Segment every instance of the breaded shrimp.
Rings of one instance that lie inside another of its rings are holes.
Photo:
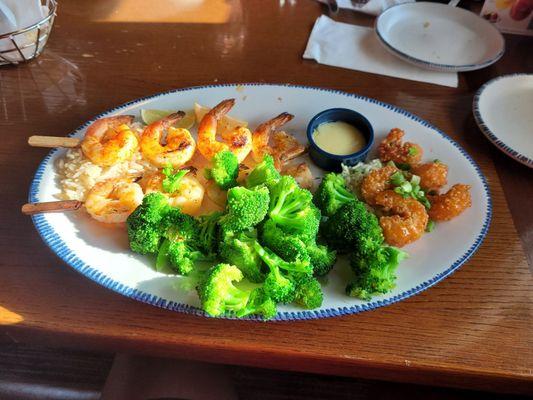
[[[110,223],[118,223],[125,222],[127,218],[142,202],[144,194],[140,185],[133,182],[131,178],[116,178],[102,181],[94,185],[88,193],[85,202],[85,206],[88,213],[95,219],[101,222]]]
[[[395,166],[391,165],[387,165],[379,169],[374,170],[364,177],[361,186],[361,194],[365,202],[371,205],[375,205],[375,201],[376,195],[385,190],[391,189],[392,185],[390,181],[392,175],[398,171],[399,171]]]
[[[143,156],[153,164],[158,167],[163,167],[170,164],[175,168],[182,166],[190,160],[195,152],[196,146],[195,141],[187,129],[171,127],[178,121],[183,118],[185,114],[183,111],[179,111],[149,125],[145,129],[142,135],[140,145]],[[165,137],[165,130],[167,131]]]
[[[198,212],[202,203],[205,191],[204,188],[197,178],[190,172],[185,175],[180,181],[178,190],[172,193],[165,192],[162,185],[165,177],[161,172],[156,172],[142,179],[140,183],[142,186],[146,194],[153,192],[160,192],[168,198],[169,204],[174,207],[179,207],[183,213],[194,215]]]
[[[269,144],[271,134],[276,130],[291,120],[292,120],[294,116],[285,112],[259,125],[253,133],[252,138],[252,154],[254,161],[258,163],[261,162],[266,154],[272,154],[273,150]]]
[[[417,240],[424,234],[428,220],[428,215],[424,206],[419,202],[412,198],[405,198],[391,190],[387,190],[377,194],[375,199],[376,205],[383,207],[383,210],[387,215],[380,217],[380,222],[386,242],[391,245],[401,247]]]
[[[229,132],[224,132],[221,136],[223,142],[217,141],[217,126],[218,120],[228,113],[235,103],[235,99],[228,99],[223,101],[206,113],[200,122],[198,129],[198,150],[207,160],[211,160],[214,155],[223,150],[228,150],[235,154],[239,162],[243,161],[252,149],[252,133],[245,127],[237,127],[233,130]]]
[[[380,161],[385,162],[392,161],[396,163],[412,165],[418,164],[422,160],[423,151],[421,147],[417,144],[409,142],[402,143],[402,139],[405,133],[400,129],[394,127],[389,133],[385,139],[379,144],[378,150]]]
[[[459,215],[472,205],[470,190],[470,185],[456,184],[444,194],[438,195],[429,195],[427,196],[430,202],[431,206],[429,213],[430,218],[435,221],[447,221]]]
[[[129,126],[133,121],[134,116],[128,115],[116,116],[101,118],[91,124],[88,128],[84,138],[81,143],[81,148],[84,155],[92,162],[100,166],[108,166],[131,159],[138,148],[139,142],[136,134],[131,130]]]
[[[411,168],[410,172],[420,177],[420,187],[426,192],[439,189],[443,186],[447,184],[447,180],[448,166],[440,162],[431,162],[417,165]]]

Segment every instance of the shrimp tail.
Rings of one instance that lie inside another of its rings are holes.
[[[222,101],[210,110],[209,113],[217,119],[217,120],[221,118],[229,112],[233,107],[235,103],[235,99],[234,98],[230,98]]]
[[[178,121],[182,119],[185,115],[185,112],[181,111],[177,111],[177,112],[171,114],[164,118],[162,121],[164,127],[167,128],[173,125]]]
[[[254,131],[255,135],[261,134],[267,130],[270,132],[277,129],[290,121],[294,118],[294,115],[284,112],[277,116],[259,125],[255,132]]]

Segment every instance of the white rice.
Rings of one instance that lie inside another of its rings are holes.
[[[143,159],[140,152],[135,153],[131,160],[120,163],[107,167],[102,167],[95,164],[85,157],[80,148],[74,148],[67,151],[64,157],[59,158],[56,162],[56,168],[61,192],[56,195],[57,199],[68,200],[77,200],[84,201],[89,190],[97,183],[101,181],[114,178],[134,176],[141,176],[144,174],[158,169],[152,165],[147,161]],[[141,127],[136,127],[138,132]]]

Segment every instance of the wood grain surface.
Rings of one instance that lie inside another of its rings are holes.
[[[117,17],[123,1],[79,2],[64,0],[60,5],[54,29],[45,53],[33,62],[16,67],[0,67],[0,120],[3,134],[0,144],[1,191],[2,195],[0,242],[0,320],[2,340],[78,348],[183,357],[205,361],[330,374],[526,393],[533,391],[532,276],[526,258],[533,254],[532,172],[502,155],[487,142],[476,127],[471,114],[472,96],[482,83],[496,75],[533,70],[532,38],[507,36],[507,53],[500,62],[482,71],[459,74],[460,88],[454,89],[319,65],[301,58],[314,19],[327,10],[315,1],[275,2],[227,0],[218,4],[196,21],[189,9],[190,21],[171,23],[124,21]],[[166,311],[122,297],[88,280],[65,265],[42,243],[29,218],[20,214],[34,171],[48,150],[28,147],[26,138],[32,134],[66,134],[94,115],[131,99],[179,87],[226,82],[279,82],[325,87],[361,94],[400,106],[424,118],[456,139],[476,160],[487,177],[493,198],[494,214],[487,238],[474,257],[452,276],[424,292],[401,303],[357,315],[310,321],[269,323],[207,319]],[[336,19],[370,26],[371,17],[341,12]]]

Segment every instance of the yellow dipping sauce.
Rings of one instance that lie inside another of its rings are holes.
[[[341,121],[336,121],[334,122],[325,122],[319,125],[313,132],[313,138],[316,144],[323,150],[329,153],[337,155],[347,155],[352,154],[362,149],[366,144],[366,139],[360,130],[351,124]]]

